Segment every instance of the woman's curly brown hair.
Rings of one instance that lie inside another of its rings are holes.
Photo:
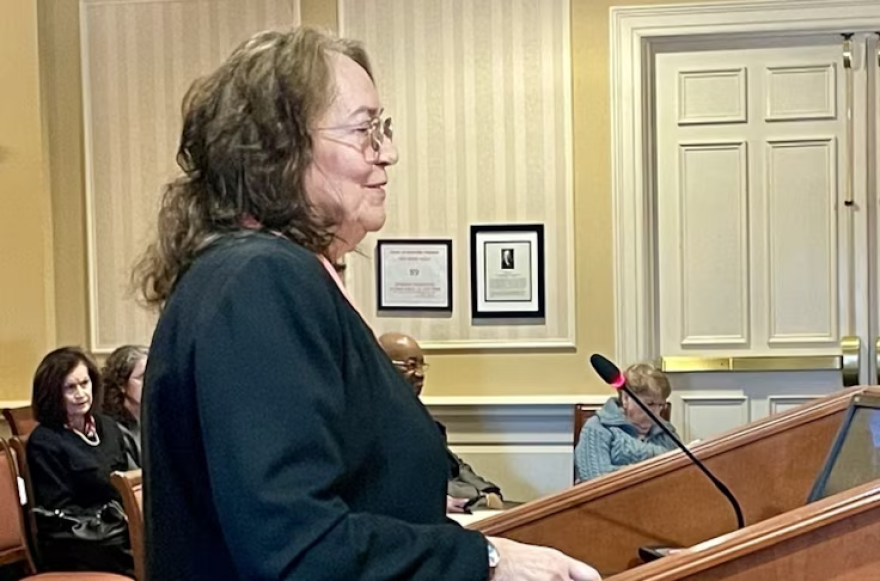
[[[147,347],[136,345],[126,345],[116,349],[107,359],[101,373],[103,384],[103,412],[118,422],[124,425],[131,425],[137,421],[125,405],[126,385],[138,361],[149,356]]]
[[[315,253],[325,253],[333,239],[331,219],[318,213],[308,199],[303,182],[313,156],[312,125],[329,108],[335,93],[332,58],[335,53],[349,56],[373,78],[368,56],[359,44],[304,27],[289,32],[265,31],[242,43],[217,70],[192,84],[183,102],[183,127],[176,159],[184,175],[166,186],[158,219],[158,235],[136,265],[133,278],[147,305],[161,308],[181,274],[191,265],[196,255],[222,234],[242,229],[242,220],[253,219],[265,229],[276,231]]]

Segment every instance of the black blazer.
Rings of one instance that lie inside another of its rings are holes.
[[[291,580],[480,580],[488,578],[487,546],[481,534],[463,529],[445,517],[446,468],[444,443],[429,414],[378,345],[372,333],[313,254],[286,240],[265,233],[226,238],[201,256],[179,282],[160,319],[150,348],[143,407],[147,576],[151,581],[240,579]]]
[[[38,425],[28,437],[26,452],[36,506],[50,510],[58,509],[73,513],[89,512],[113,500],[121,500],[110,479],[112,471],[128,469],[122,434],[117,425],[111,418],[93,412],[97,434],[100,439],[100,445],[90,446],[79,436],[67,429]]]

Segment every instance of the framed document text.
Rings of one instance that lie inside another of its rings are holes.
[[[543,246],[544,228],[542,224],[510,225],[473,225],[470,230],[471,284],[471,305],[473,318],[545,318],[544,250]]]
[[[452,311],[453,306],[452,291],[452,240],[419,240],[378,240],[376,252],[377,311]]]

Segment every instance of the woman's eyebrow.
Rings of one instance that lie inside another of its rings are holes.
[[[383,114],[384,108],[379,108],[367,106],[361,106],[351,112],[348,116],[349,119],[353,118],[364,113],[366,113],[373,117]]]

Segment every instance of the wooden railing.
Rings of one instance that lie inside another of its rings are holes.
[[[735,515],[725,499],[704,476],[681,452],[673,452],[585,483],[476,523],[471,527],[490,535],[497,535],[520,541],[554,547],[591,564],[607,577],[639,565],[638,548],[645,545],[668,545],[689,547],[735,530]],[[803,506],[853,395],[877,388],[852,388],[818,399],[807,405],[754,423],[695,445],[692,450],[732,491],[741,504],[747,525],[758,523]]]

